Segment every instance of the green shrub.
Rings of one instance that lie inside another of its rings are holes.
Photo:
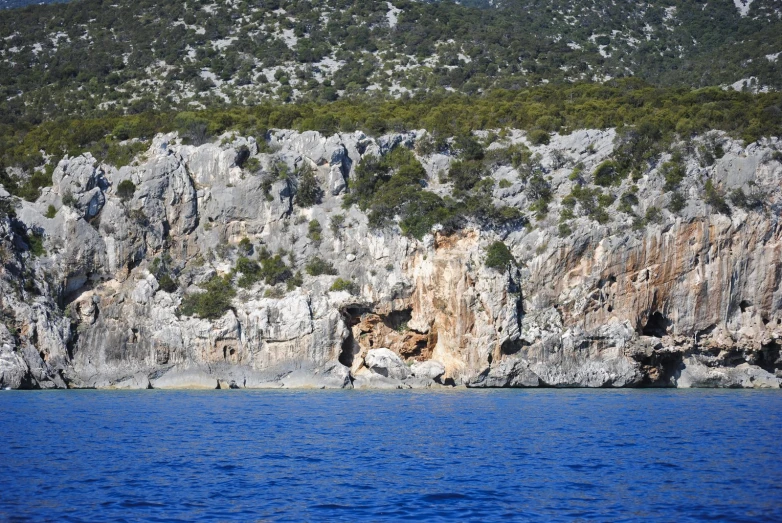
[[[341,278],[337,278],[333,283],[330,288],[330,292],[336,292],[345,291],[351,294],[357,294],[358,292],[357,286],[353,282]]]
[[[684,196],[678,191],[674,191],[672,194],[667,207],[670,212],[675,214],[678,213],[686,207],[686,201]]]
[[[338,235],[345,222],[345,216],[341,214],[337,214],[332,216],[330,220],[330,228],[333,234],[336,236]]]
[[[196,316],[206,319],[216,319],[222,317],[231,307],[231,300],[236,296],[236,291],[232,286],[230,276],[219,276],[215,275],[202,286],[203,292],[192,293],[185,296],[179,308],[180,313],[186,316]]]
[[[46,252],[44,247],[43,236],[40,232],[35,231],[28,235],[27,240],[30,252],[33,257],[39,257],[44,256]]]
[[[244,163],[243,168],[251,173],[255,173],[261,169],[260,161],[255,157],[250,158]]]
[[[337,271],[332,264],[316,256],[310,259],[306,265],[305,268],[306,273],[312,276],[329,275],[336,275]]]
[[[324,192],[321,188],[313,169],[309,165],[305,164],[298,173],[297,180],[297,185],[295,199],[295,203],[301,207],[309,207],[321,203]]]
[[[51,186],[52,182],[52,171],[48,168],[43,171],[35,171],[27,178],[23,180],[15,179],[8,175],[4,171],[0,171],[0,181],[9,193],[31,202],[36,200],[40,194],[40,188]]]
[[[244,256],[240,256],[237,260],[237,262],[233,272],[240,273],[241,275],[237,283],[241,288],[249,288],[262,279],[263,279],[263,272],[261,266],[256,262]]]
[[[730,215],[731,213],[730,208],[725,199],[724,194],[721,190],[714,186],[712,180],[707,180],[704,187],[705,194],[704,197],[705,202],[713,208],[717,212],[721,214]]]
[[[298,271],[286,281],[286,290],[291,291],[299,287],[303,284],[303,278],[301,273],[302,272]]]
[[[261,275],[267,285],[273,285],[284,282],[293,275],[292,274],[290,269],[284,262],[281,255],[277,253],[277,255],[261,260]]]
[[[600,164],[595,170],[593,174],[594,182],[597,185],[607,187],[621,182],[621,175],[618,170],[616,162],[609,160]]]
[[[746,193],[740,188],[733,191],[730,195],[730,200],[734,205],[747,211],[754,210],[762,210],[765,205],[765,201],[767,197],[763,192],[756,189],[749,192],[749,194]]]
[[[452,182],[454,187],[454,194],[457,195],[463,194],[470,190],[486,176],[487,172],[482,162],[475,160],[461,160],[453,163],[450,167],[448,174],[448,180]]]
[[[661,167],[660,171],[663,175],[665,180],[664,191],[671,191],[675,190],[686,175],[685,167],[681,164],[676,162],[666,162]]]
[[[374,228],[381,228],[391,224],[395,215],[401,216],[400,227],[405,234],[420,238],[429,231],[435,223],[446,223],[455,217],[451,199],[443,198],[422,188],[427,175],[420,163],[409,150],[398,147],[382,158],[367,155],[356,168],[356,177],[345,205],[356,204],[369,215],[369,225]]]
[[[629,214],[633,214],[633,207],[638,205],[639,201],[638,197],[634,193],[630,192],[624,192],[620,198],[620,201],[618,206],[618,210],[625,213]]]
[[[549,144],[550,140],[550,136],[545,130],[541,129],[536,129],[529,132],[528,137],[530,141],[534,145],[545,145]]]
[[[647,208],[644,219],[647,224],[652,223],[661,223],[663,216],[661,210],[654,206],[650,206],[652,207]]]
[[[508,180],[504,178],[499,181],[498,186],[499,188],[503,189],[510,188],[513,184]]]
[[[54,206],[55,205],[49,205],[46,212],[45,216],[50,219],[54,218],[56,216],[57,210]]]
[[[170,265],[172,261],[170,256],[166,253],[161,257],[156,257],[153,261],[150,267],[150,272],[156,279],[160,289],[166,292],[171,293],[175,292],[178,288],[178,284],[175,279],[171,276],[171,270]]]
[[[309,222],[308,226],[308,230],[307,237],[316,243],[322,241],[322,228],[318,220],[314,219]]]
[[[578,204],[582,214],[602,224],[606,223],[611,219],[604,207],[613,203],[613,196],[603,194],[600,189],[594,188],[587,188],[577,185],[572,188],[571,193],[562,200],[563,206],[572,210]]]
[[[134,196],[136,188],[135,184],[130,180],[126,179],[119,183],[117,187],[117,194],[120,199],[124,201],[128,201]]]
[[[507,270],[512,265],[516,263],[514,258],[508,247],[502,241],[495,241],[487,248],[486,253],[485,265],[490,268],[501,271]]]
[[[74,208],[77,203],[77,200],[69,189],[66,189],[63,194],[61,199],[63,205]]]
[[[546,179],[545,180],[541,174],[537,173],[528,180],[527,192],[530,198],[535,202],[529,208],[536,213],[538,220],[544,219],[548,211],[548,205],[551,201],[553,196],[550,185]]]
[[[239,252],[246,256],[251,255],[253,251],[253,247],[251,242],[248,237],[243,237],[238,244],[238,248]]]
[[[119,168],[130,164],[137,155],[148,148],[148,143],[144,141],[138,141],[127,144],[119,144],[113,141],[104,139],[93,145],[90,149],[96,159]]]
[[[480,143],[473,137],[471,133],[464,133],[456,137],[454,141],[456,147],[459,152],[460,156],[463,160],[480,160],[484,158],[484,150]]]

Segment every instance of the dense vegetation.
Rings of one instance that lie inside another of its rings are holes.
[[[268,128],[290,128],[328,133],[358,129],[372,135],[408,129],[428,129],[434,137],[427,152],[450,147],[445,137],[467,135],[470,130],[512,128],[564,133],[581,128],[622,127],[633,130],[619,148],[617,164],[609,167],[625,173],[634,163],[657,156],[675,134],[685,139],[708,130],[719,129],[750,142],[764,136],[782,134],[782,93],[749,94],[710,88],[696,90],[655,88],[631,78],[599,84],[580,84],[564,86],[545,86],[515,91],[498,90],[482,95],[424,95],[410,99],[283,104],[266,103],[250,107],[217,108],[193,112],[106,116],[102,118],[61,118],[36,125],[0,124],[0,181],[11,193],[30,199],[37,197],[39,187],[50,185],[53,165],[60,156],[90,151],[100,160],[116,164],[115,158],[135,154],[155,133],[177,130],[189,138],[197,128],[201,141],[230,130],[257,137],[263,144]],[[467,151],[463,156],[464,163],[454,172],[460,177],[456,185],[470,192],[478,180],[474,170],[476,159]],[[306,172],[299,174],[302,193],[301,203],[307,205],[317,202],[321,190]],[[23,179],[14,179],[4,167],[20,167],[29,174]],[[46,168],[42,151],[53,158]]]
[[[344,98],[430,93],[452,89],[465,94],[477,94],[491,88],[521,89],[537,85],[636,77],[658,86],[699,87],[729,84],[746,79],[748,89],[782,88],[782,24],[777,0],[753,0],[747,17],[741,17],[732,1],[657,0],[647,3],[574,0],[504,0],[487,9],[485,1],[457,3],[372,0],[199,0],[188,2],[173,0],[82,0],[70,2],[0,12],[0,120],[10,124],[35,123],[62,115],[92,117],[110,113],[168,112],[275,100],[328,101]]]

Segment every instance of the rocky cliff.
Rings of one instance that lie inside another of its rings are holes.
[[[440,387],[445,386],[492,387],[779,387],[782,382],[782,226],[780,222],[782,169],[777,138],[745,146],[715,132],[724,156],[709,162],[699,161],[697,150],[685,150],[677,193],[684,196],[673,213],[664,162],[603,189],[600,219],[594,220],[594,201],[573,189],[592,186],[595,169],[615,152],[615,131],[582,130],[533,147],[522,132],[511,132],[489,145],[488,150],[522,144],[531,151],[551,193],[546,210],[521,225],[489,228],[469,223],[455,231],[436,226],[420,240],[402,235],[396,227],[372,228],[365,213],[343,204],[362,158],[385,155],[395,148],[414,148],[424,131],[373,138],[357,133],[330,136],[281,130],[270,132],[264,143],[232,134],[201,146],[184,145],[176,134],[156,136],[147,152],[122,169],[98,164],[89,154],[63,159],[54,169],[53,182],[34,203],[20,202],[0,224],[2,261],[0,345],[0,386],[16,388]],[[242,276],[237,260],[256,260],[276,254],[295,284],[258,280],[237,290],[223,316],[202,318],[182,310],[183,297],[199,292],[217,274],[229,288]],[[493,166],[494,201],[526,211],[534,202],[530,179],[510,164]],[[428,173],[427,189],[444,196],[452,186],[442,175],[454,160],[450,154],[415,154]],[[311,166],[323,192],[320,204],[304,208],[296,204],[297,183],[287,174]],[[504,270],[486,266],[486,248],[495,241],[504,241],[517,261]],[[712,196],[739,190],[757,198],[752,205],[731,204]],[[316,258],[330,268],[308,274],[304,267]],[[134,184],[130,195],[118,190],[126,179]]]

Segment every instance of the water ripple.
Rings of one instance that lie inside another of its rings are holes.
[[[508,390],[431,392],[281,391],[2,392],[0,400],[0,521],[456,521],[782,521],[782,447],[777,443],[782,420],[782,394],[735,391],[652,391]]]

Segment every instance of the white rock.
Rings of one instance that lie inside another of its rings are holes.
[[[399,380],[403,380],[410,375],[410,370],[397,354],[386,348],[370,349],[364,358],[366,366],[373,372],[387,378]]]

